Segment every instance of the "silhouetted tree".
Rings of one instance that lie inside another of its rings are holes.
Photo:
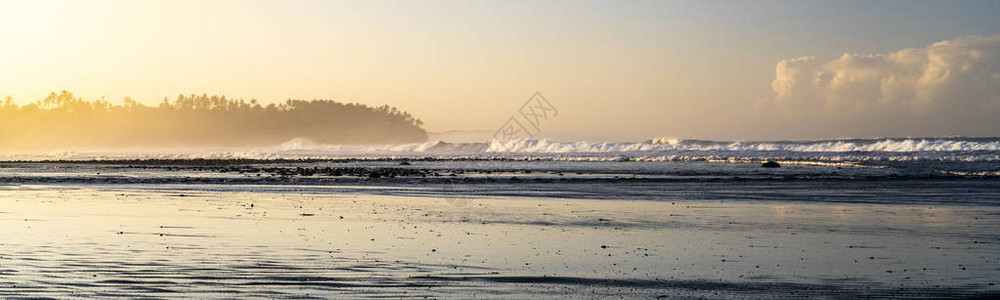
[[[426,140],[426,131],[421,128],[423,122],[414,118],[408,113],[386,105],[375,107],[354,103],[346,104],[330,100],[288,100],[283,103],[263,106],[255,99],[249,101],[229,99],[223,96],[193,95],[180,95],[172,102],[166,98],[156,107],[145,106],[131,98],[125,98],[122,105],[113,105],[102,98],[89,103],[67,91],[60,91],[32,104],[17,106],[8,96],[0,108],[0,148],[19,149],[78,146],[97,147],[124,146],[254,145],[279,143],[296,138],[303,138],[322,143],[341,144],[422,142]]]

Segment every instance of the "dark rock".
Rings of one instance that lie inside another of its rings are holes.
[[[777,168],[781,167],[780,164],[774,161],[768,161],[761,165],[762,168]]]
[[[407,161],[402,161],[404,162],[399,163],[399,165],[411,165],[411,163]]]

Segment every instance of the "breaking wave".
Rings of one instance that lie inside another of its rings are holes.
[[[819,152],[940,152],[963,151],[1000,151],[1000,138],[915,138],[893,139],[853,139],[809,141],[762,141],[740,142],[726,142],[691,140],[663,139],[651,139],[650,143],[658,145],[665,145],[669,148],[689,150],[761,151]]]
[[[91,160],[114,159],[278,159],[312,158],[316,159],[359,158],[411,158],[416,157],[446,159],[520,159],[614,161],[628,160],[633,161],[665,160],[670,161],[697,160],[751,160],[772,159],[831,162],[936,160],[943,161],[1000,161],[1000,138],[916,138],[848,139],[805,141],[718,141],[657,138],[642,142],[622,142],[556,141],[544,139],[523,139],[503,143],[496,141],[477,143],[450,143],[442,141],[396,145],[333,145],[316,143],[303,139],[295,139],[278,145],[256,147],[131,149],[99,150],[64,150],[42,153],[12,153],[0,154],[0,160]]]

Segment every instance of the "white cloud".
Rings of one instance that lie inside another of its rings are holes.
[[[774,109],[784,115],[784,119],[800,124],[824,127],[826,132],[853,135],[1000,135],[1000,35],[985,37],[977,36],[963,37],[936,43],[923,48],[906,49],[887,54],[846,54],[834,60],[823,62],[809,56],[781,61],[777,65],[772,87],[775,95],[771,102]]]

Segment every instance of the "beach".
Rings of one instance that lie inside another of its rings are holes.
[[[38,176],[0,186],[0,296],[7,298],[354,298],[847,298],[942,298],[998,296],[1000,272],[1000,237],[994,231],[1000,224],[1000,206],[988,201],[955,202],[928,192],[943,191],[953,198],[992,198],[994,179],[905,179],[883,184],[862,180],[831,179],[842,185],[822,190],[802,180],[730,180],[725,183],[746,190],[756,185],[759,200],[712,195],[687,186],[707,186],[703,179],[693,182],[639,182],[630,187],[659,186],[650,193],[592,196],[580,192],[580,185],[591,191],[613,191],[621,180],[557,183],[529,188],[503,174],[491,181],[413,183],[414,178],[347,180],[345,184],[317,183],[306,179],[276,182],[223,184],[173,181],[108,181],[119,177],[167,178],[170,172],[131,168],[97,175],[92,166],[32,166]],[[867,198],[888,199],[943,199],[935,202],[862,201]],[[214,178],[226,173],[198,171],[180,177]],[[90,178],[94,181],[61,183],[37,179],[52,178]],[[862,199],[858,201],[825,201],[824,194]],[[767,190],[784,196],[767,198]],[[17,174],[30,174],[20,165]],[[942,187],[958,185],[952,192]],[[584,174],[578,180],[594,180]]]

